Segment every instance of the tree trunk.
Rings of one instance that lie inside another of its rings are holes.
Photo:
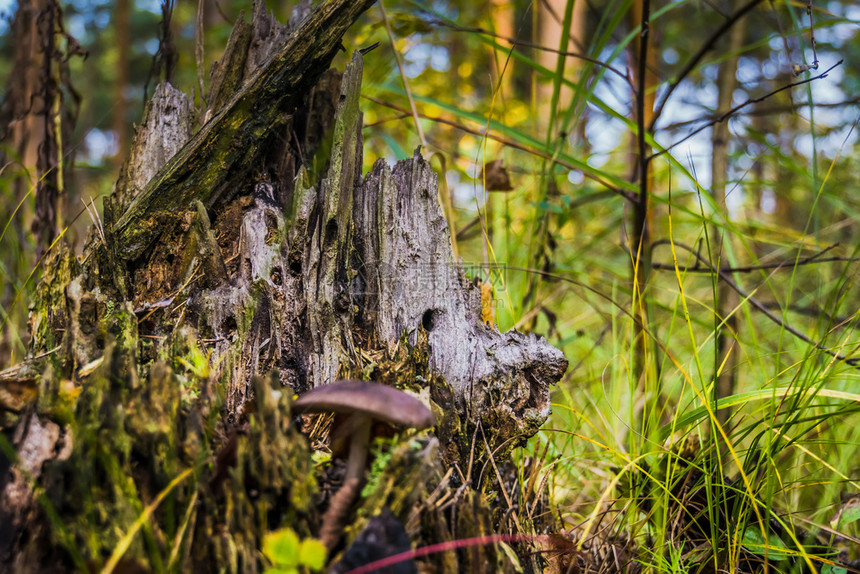
[[[536,432],[549,414],[549,386],[558,381],[568,364],[561,353],[542,339],[516,332],[501,333],[481,322],[480,289],[466,280],[453,255],[432,169],[420,154],[391,167],[380,161],[362,178],[362,127],[359,100],[363,61],[357,50],[343,74],[327,69],[346,29],[373,1],[327,0],[311,10],[303,3],[283,27],[257,1],[251,24],[238,20],[221,61],[213,68],[206,112],[199,115],[185,94],[162,83],[149,103],[113,195],[104,204],[103,228],[93,231],[81,260],[64,248],[52,253],[31,321],[33,344],[30,361],[0,373],[0,442],[13,468],[0,482],[0,570],[112,568],[118,564],[160,571],[256,571],[266,564],[260,551],[266,531],[288,526],[302,538],[318,535],[319,519],[343,471],[342,462],[313,466],[303,429],[317,448],[326,441],[326,418],[298,425],[290,413],[291,396],[339,378],[369,378],[412,391],[436,413],[436,429],[391,442],[388,465],[375,465],[339,553],[371,522],[389,517],[414,545],[518,530],[481,492],[513,489],[479,470],[491,450],[502,467],[510,450]],[[427,557],[439,569],[512,570],[515,558],[490,546]],[[530,504],[546,504],[539,492]]]
[[[715,399],[723,399],[735,393],[740,350],[735,348],[739,323],[736,312],[740,302],[739,294],[717,276],[717,338]],[[727,181],[729,173],[729,120],[715,124],[712,139],[712,196],[717,208],[725,210],[726,227],[722,229],[716,225],[712,227],[710,264],[716,268],[729,266],[732,241],[732,237],[728,229],[731,218],[727,204]],[[743,46],[746,24],[743,18],[733,26],[729,36],[727,50],[730,55],[726,60],[720,63],[717,82],[718,90],[717,114],[724,113],[731,108],[737,84],[738,55]],[[724,426],[730,418],[732,410],[725,408],[717,411],[718,422]]]

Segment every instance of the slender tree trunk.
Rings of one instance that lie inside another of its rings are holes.
[[[725,323],[719,328],[717,338],[716,399],[727,397],[734,393],[736,386],[738,355],[740,351],[735,347],[738,322],[735,310],[739,303],[738,294],[717,277],[717,321]],[[714,125],[712,140],[712,197],[718,209],[724,209],[727,223],[732,219],[727,207],[726,186],[729,167],[728,155],[729,127],[727,121]],[[716,114],[721,114],[732,107],[732,101],[737,82],[738,53],[743,44],[745,32],[745,18],[734,25],[730,33],[727,50],[731,56],[720,64],[718,75],[718,101]],[[727,252],[731,249],[731,237],[729,229],[714,226],[711,232],[711,264],[716,267],[725,266],[728,262]],[[731,414],[731,409],[721,409],[718,413],[718,421],[722,424],[726,423]]]
[[[634,135],[633,147],[634,151],[635,178],[640,186],[637,200],[631,206],[631,222],[628,240],[631,257],[631,278],[634,324],[634,351],[633,372],[640,388],[645,390],[648,381],[659,382],[656,373],[655,347],[648,334],[649,318],[649,302],[648,287],[651,270],[651,231],[653,215],[650,207],[653,190],[653,171],[648,158],[652,152],[643,135],[652,123],[658,79],[657,43],[654,39],[654,31],[650,25],[650,0],[634,0],[630,7],[629,20],[632,28],[642,27],[639,38],[631,43],[631,68],[636,89],[634,118],[638,126],[638,134]],[[646,404],[649,410],[659,398],[659,389]],[[649,420],[649,414],[645,413],[642,420]]]
[[[131,0],[116,0],[114,11],[114,32],[116,36],[117,58],[115,68],[115,74],[113,120],[113,129],[117,144],[117,151],[114,157],[117,171],[128,154],[129,135],[128,124],[128,101],[126,95],[129,79],[128,72],[129,66],[131,35]]]

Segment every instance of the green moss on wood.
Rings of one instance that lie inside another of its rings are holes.
[[[114,231],[123,248],[123,256],[129,261],[137,259],[157,237],[171,227],[176,220],[175,212],[186,208],[195,197],[209,207],[230,181],[241,181],[246,173],[267,150],[267,138],[295,108],[329,64],[345,31],[374,0],[327,0],[318,5],[301,27],[291,35],[285,44],[214,117],[210,119],[149,183],[144,191],[138,195],[116,224]]]

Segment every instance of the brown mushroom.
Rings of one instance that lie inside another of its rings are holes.
[[[349,427],[352,431],[343,486],[331,499],[329,506],[322,518],[320,538],[330,552],[339,541],[344,526],[343,522],[359,490],[367,457],[372,422],[375,420],[406,428],[424,429],[435,425],[435,419],[432,413],[421,401],[402,391],[375,382],[346,380],[334,382],[311,390],[295,401],[294,408],[301,413],[333,413],[350,416]]]

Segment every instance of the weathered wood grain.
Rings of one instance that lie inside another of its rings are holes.
[[[318,5],[278,50],[221,109],[217,111],[191,139],[152,179],[115,224],[114,235],[121,246],[121,256],[128,261],[136,260],[176,220],[177,211],[185,209],[196,198],[209,207],[233,178],[248,172],[255,161],[266,153],[268,137],[277,127],[282,125],[329,65],[346,30],[375,0],[326,0]]]

